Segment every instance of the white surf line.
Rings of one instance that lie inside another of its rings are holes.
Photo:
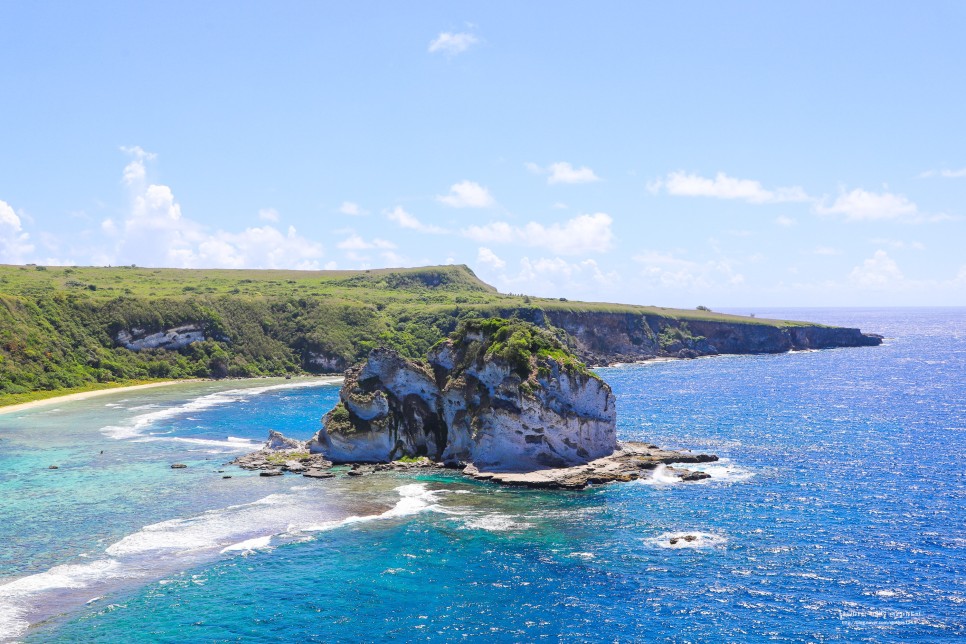
[[[667,549],[702,549],[719,547],[727,544],[727,538],[719,534],[696,531],[678,531],[676,532],[666,532],[654,537],[644,539],[645,542],[652,546]]]
[[[672,464],[672,467],[679,465],[685,469],[703,472],[711,477],[697,481],[687,482],[688,486],[713,483],[724,483],[745,481],[755,476],[755,471],[733,464],[727,459],[721,459],[717,461],[704,463],[690,463]],[[657,465],[648,476],[637,480],[641,484],[658,487],[665,487],[684,483],[679,477],[668,471],[668,466],[662,463]]]
[[[110,437],[120,440],[142,437],[145,429],[163,420],[219,406],[243,401],[252,396],[280,390],[334,385],[342,382],[342,376],[323,379],[318,379],[258,387],[231,389],[204,395],[177,406],[158,410],[136,416],[122,425],[110,425],[101,428],[101,432]]]
[[[358,523],[406,517],[435,509],[441,491],[428,489],[424,483],[397,486],[398,500],[392,508],[379,514],[330,519],[319,503],[318,488],[303,485],[294,493],[272,494],[254,502],[226,507],[187,518],[169,520],[146,526],[114,543],[105,550],[105,558],[86,563],[55,566],[44,572],[16,579],[0,585],[0,642],[13,642],[23,635],[30,625],[86,605],[92,596],[103,597],[125,585],[130,586],[190,568],[223,555],[231,556],[244,555],[316,533]]]

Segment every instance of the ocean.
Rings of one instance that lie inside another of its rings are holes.
[[[503,488],[450,474],[388,473],[318,480],[294,476],[264,478],[225,464],[236,455],[255,449],[271,428],[304,440],[318,430],[321,416],[337,401],[338,387],[315,379],[191,383],[115,394],[0,416],[0,641],[47,642],[533,641],[947,641],[966,638],[966,309],[756,310],[755,314],[858,327],[887,336],[881,347],[656,362],[599,369],[618,397],[618,438],[719,454],[721,461],[700,465],[712,478],[683,484],[667,476],[570,492]],[[683,532],[700,538],[669,543]]]

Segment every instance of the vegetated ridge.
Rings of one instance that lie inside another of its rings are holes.
[[[771,353],[798,349],[879,344],[880,339],[854,330],[797,322],[727,315],[708,311],[569,301],[499,293],[463,265],[357,271],[158,269],[135,267],[53,267],[31,266],[0,266],[0,403],[17,402],[38,392],[95,387],[142,380],[199,377],[233,377],[340,372],[364,358],[374,347],[388,347],[407,357],[418,357],[454,330],[461,319],[497,317],[522,319],[547,329],[588,364],[636,361],[660,356],[691,357],[721,353]]]

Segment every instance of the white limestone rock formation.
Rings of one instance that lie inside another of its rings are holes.
[[[465,321],[454,334],[431,351],[428,364],[405,359],[390,349],[373,349],[366,363],[348,370],[338,404],[324,419],[324,426],[309,448],[335,462],[387,462],[404,457],[426,456],[451,466],[473,465],[480,471],[522,472],[579,465],[613,453],[617,446],[615,400],[609,386],[564,349],[550,334],[524,321],[494,319]]]

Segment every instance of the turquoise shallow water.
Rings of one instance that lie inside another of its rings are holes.
[[[708,641],[942,641],[966,638],[966,392],[966,310],[775,311],[772,315],[859,326],[888,335],[884,347],[631,365],[601,370],[618,395],[621,437],[719,453],[724,462],[705,466],[713,478],[698,484],[633,483],[570,493],[503,489],[454,477],[409,477],[396,474],[314,481],[297,477],[259,478],[220,465],[249,440],[262,440],[269,428],[308,438],[337,395],[336,387],[301,387],[230,393],[239,383],[202,384],[101,398],[51,411],[0,417],[0,539],[0,618],[12,637],[32,642],[203,642],[435,640]],[[703,537],[686,547],[670,547],[668,537],[684,530]],[[187,470],[170,470],[175,460],[190,465]],[[13,630],[46,620],[20,635]]]

